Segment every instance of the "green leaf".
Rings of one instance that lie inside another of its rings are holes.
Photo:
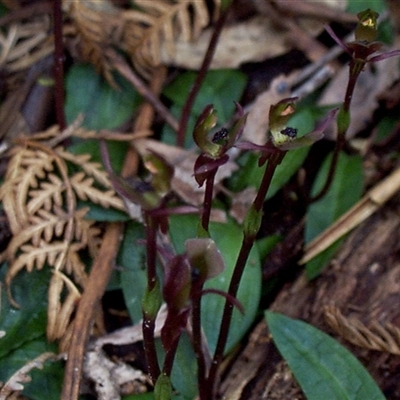
[[[98,140],[76,140],[75,143],[68,148],[69,151],[74,154],[87,154],[91,155],[90,162],[97,162],[103,165],[100,150],[100,145]],[[108,141],[107,146],[109,153],[111,162],[114,172],[119,173],[122,169],[126,153],[129,147],[126,143],[122,142]]]
[[[338,162],[334,179],[326,195],[320,200],[310,205],[307,214],[307,218],[305,238],[307,243],[314,238],[328,227],[360,199],[363,188],[363,179],[362,160],[360,156],[350,156],[341,152]],[[326,159],[319,171],[312,189],[312,195],[318,193],[325,183],[327,174],[331,163],[332,153]]]
[[[184,332],[180,339],[177,351],[175,356],[173,370],[172,368],[171,380],[174,388],[183,398],[193,400],[198,393],[197,384],[197,363],[191,340],[186,332]]]
[[[131,217],[126,213],[122,211],[110,208],[104,208],[98,204],[92,203],[88,201],[78,201],[78,208],[85,207],[89,207],[90,208],[88,212],[85,217],[86,219],[103,222],[123,222],[131,220]]]
[[[158,378],[155,385],[154,391],[155,399],[158,400],[170,400],[172,395],[172,386],[171,384],[170,377],[165,374],[166,373],[161,373]]]
[[[71,67],[66,76],[66,95],[65,112],[68,123],[73,122],[79,114],[83,113],[85,117],[83,125],[89,129],[99,130],[100,129],[113,129],[119,127],[129,119],[142,100],[139,95],[129,82],[116,73],[114,77],[119,89],[111,87],[108,83],[102,76],[98,74],[93,66],[85,64],[78,64]]]
[[[290,318],[281,314],[267,311],[266,316],[267,323],[275,343],[303,390],[308,400],[319,400],[323,399],[336,400],[385,400],[385,398],[377,385],[362,364],[346,349],[331,337],[312,326],[304,322]]]
[[[228,340],[227,349],[232,348],[243,336],[254,320],[259,303],[261,287],[261,268],[259,254],[255,246],[250,254],[242,279],[237,298],[246,311],[244,316],[236,309],[234,310],[231,328]],[[217,223],[210,223],[210,236],[215,242],[225,261],[226,269],[220,275],[206,282],[205,288],[212,288],[227,291],[230,280],[241,245],[243,236],[242,229],[230,219],[227,224]],[[218,335],[219,327],[225,302],[225,298],[215,294],[207,294],[202,299],[202,323],[211,351],[214,351]],[[171,216],[170,221],[170,229],[171,239],[178,253],[184,253],[184,243],[186,239],[196,237],[197,216],[186,215],[184,216]]]
[[[10,376],[27,363],[46,351],[52,351],[57,353],[57,345],[48,343],[45,336],[47,321],[47,298],[48,284],[52,274],[47,269],[31,272],[21,271],[14,279],[11,287],[13,298],[21,307],[16,309],[10,305],[5,288],[1,292],[0,330],[6,333],[4,337],[0,338],[0,381],[5,382]],[[63,371],[61,364],[57,363],[46,362],[43,370],[31,370],[32,382],[25,384],[23,394],[34,400],[41,400],[45,398],[49,400],[56,400],[60,398],[60,390],[62,381]],[[4,275],[7,269],[3,264],[1,280],[4,281]]]
[[[32,400],[59,400],[61,392],[64,370],[61,362],[48,361],[43,364],[43,369],[32,369],[28,374],[32,378],[31,382],[23,383],[24,389],[22,392],[23,395]],[[10,378],[10,376],[16,372],[26,364],[45,352],[52,352],[57,354],[58,350],[57,344],[53,343],[48,343],[44,335],[36,340],[24,343],[20,348],[10,353],[5,357],[0,359],[0,379],[3,383]]]
[[[47,270],[35,271],[30,273],[23,271],[18,274],[12,282],[11,289],[14,300],[20,305],[20,309],[16,309],[10,305],[7,295],[6,290],[1,290],[1,299],[0,330],[6,331],[6,335],[0,339],[0,359],[27,343],[44,335],[46,331],[47,317],[47,298],[48,284],[52,274]],[[4,279],[5,267],[3,266],[3,274],[2,280]]]
[[[130,222],[127,225],[122,243],[120,247],[118,258],[118,265],[121,266],[120,278],[121,286],[126,305],[130,316],[134,322],[138,322],[142,317],[142,306],[141,304],[145,294],[147,285],[146,260],[146,250],[145,245],[138,243],[138,240],[142,239],[146,236],[142,225],[136,222]]]
[[[264,167],[258,167],[259,154],[247,152],[240,157],[238,161],[239,165],[239,169],[237,173],[235,173],[229,183],[229,188],[234,191],[241,191],[248,187],[253,187],[258,188],[264,173]],[[273,197],[290,179],[298,170],[300,168],[307,156],[310,148],[308,147],[302,147],[287,152],[281,164],[276,169],[267,194],[266,199]]]
[[[193,145],[192,133],[197,119],[207,105],[213,104],[218,116],[218,124],[225,124],[235,111],[235,106],[234,101],[239,101],[246,85],[246,76],[242,73],[236,70],[224,70],[219,70],[209,71],[206,76],[193,106],[186,134],[186,146]],[[173,104],[170,110],[175,117],[180,118],[183,107],[186,101],[191,88],[196,78],[196,73],[192,72],[181,73],[171,84],[169,84],[165,89],[163,93]],[[170,127],[166,126],[163,131],[163,141],[174,145],[176,140],[176,135]]]
[[[327,228],[356,203],[361,198],[363,189],[363,177],[362,160],[360,156],[351,156],[341,153],[339,157],[338,163],[334,179],[330,188],[325,196],[320,200],[310,205],[307,212],[305,232],[305,241],[308,243]],[[306,265],[306,271],[309,278],[314,278],[327,263],[329,260],[327,254],[333,255],[333,250],[316,258]],[[325,183],[327,174],[330,167],[332,154],[330,154],[324,162],[318,173],[313,187],[312,194],[314,195],[318,193]]]

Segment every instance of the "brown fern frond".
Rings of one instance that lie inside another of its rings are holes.
[[[369,327],[357,319],[345,317],[336,306],[332,305],[324,307],[324,315],[327,322],[336,332],[346,340],[356,345],[367,349],[385,352],[392,354],[400,355],[400,329],[392,324],[388,323],[382,325],[376,321],[372,321]]]
[[[160,53],[161,47],[165,47],[168,54],[173,55],[175,51],[175,42],[178,38],[187,41],[196,39],[199,35],[202,29],[210,23],[210,17],[205,0],[155,0],[150,2],[145,0],[135,0],[135,4],[141,11],[128,11],[124,12],[126,23],[123,42],[126,46],[125,50],[131,55],[132,61],[136,69],[144,76],[148,76],[149,72],[153,68],[160,65]],[[219,1],[215,1],[215,6],[219,8]]]
[[[61,338],[70,322],[72,313],[75,310],[76,304],[80,297],[80,292],[73,283],[66,275],[59,271],[55,270],[49,285],[48,302],[48,313],[47,336],[50,341],[56,340]],[[66,289],[67,293],[66,298],[62,301],[63,293]]]
[[[94,179],[86,176],[84,172],[77,172],[71,179],[71,184],[75,192],[80,199],[85,201],[89,200],[106,208],[113,207],[119,209],[124,210],[124,205],[120,198],[116,198],[114,190],[102,191],[98,189],[93,186]]]
[[[111,72],[112,67],[105,56],[104,49],[111,45],[112,34],[121,22],[118,18],[119,13],[118,9],[113,6],[111,2],[106,1],[88,0],[77,0],[69,3],[69,15],[75,27],[80,39],[80,49],[83,59],[93,64],[99,71],[103,73],[106,78],[111,84],[115,85]]]
[[[0,197],[2,200],[4,209],[9,219],[11,231],[16,234],[28,224],[29,214],[25,207],[25,199],[30,187],[36,188],[38,185],[38,180],[44,178],[46,174],[54,169],[54,158],[41,151],[35,151],[34,150],[18,147],[11,151],[11,158],[8,165],[4,183],[0,190]]]
[[[208,11],[207,0],[135,0],[132,5],[136,8],[132,10],[121,10],[113,6],[111,1],[104,0],[100,2],[96,0],[79,0],[71,2],[68,13],[74,25],[79,38],[82,57],[97,67],[113,85],[115,84],[111,72],[112,66],[105,56],[105,48],[112,46],[124,50],[131,56],[132,62],[139,73],[146,77],[150,75],[152,69],[160,65],[161,48],[165,48],[169,55],[175,54],[175,43],[178,39],[189,41],[196,39],[213,18]],[[220,0],[213,0],[213,5],[217,14],[220,8]]]
[[[61,148],[58,152],[62,158],[76,165],[80,166],[83,171],[89,176],[94,176],[95,180],[106,188],[112,188],[107,172],[103,169],[101,164],[97,162],[90,162],[91,156],[87,154],[83,154],[77,155],[70,153],[62,149]]]
[[[49,267],[58,272],[57,278],[53,279],[49,290],[58,293],[57,301],[60,307],[57,313],[59,319],[56,324],[52,313],[49,330],[51,337],[60,337],[75,307],[76,295],[65,293],[66,279],[81,288],[85,286],[87,279],[87,267],[81,258],[83,253],[96,257],[100,243],[101,232],[94,222],[85,219],[90,207],[77,208],[77,199],[88,200],[104,207],[112,207],[120,210],[124,209],[123,203],[113,190],[107,175],[99,163],[92,162],[89,155],[73,155],[56,143],[54,139],[65,132],[55,131],[53,127],[50,132],[46,132],[26,138],[17,139],[21,145],[15,146],[10,152],[10,160],[3,185],[0,189],[0,199],[12,227],[13,236],[2,257],[10,264],[5,281],[8,291],[13,279],[23,268],[29,272]],[[65,300],[59,300],[65,295]]]
[[[49,180],[41,182],[37,190],[30,190],[29,195],[30,195],[30,199],[26,205],[27,212],[32,215],[40,209],[48,211],[55,205],[61,207],[63,202],[62,194],[64,189],[63,181],[56,174],[52,173],[47,175],[47,179]]]

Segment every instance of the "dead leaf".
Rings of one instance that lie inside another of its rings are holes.
[[[212,69],[224,68],[236,68],[242,64],[248,62],[256,62],[280,55],[290,50],[291,45],[286,40],[285,34],[269,19],[264,16],[257,16],[248,20],[224,28],[221,34],[217,48],[211,66]],[[160,57],[163,64],[177,66],[189,69],[198,69],[202,63],[204,55],[207,49],[213,31],[212,27],[203,31],[199,38],[194,42],[185,41],[179,38],[175,41],[176,52],[173,54],[169,54],[165,46],[161,47]],[[316,35],[322,31],[324,22],[308,18],[300,18],[300,24],[310,35]],[[319,3],[325,3],[327,6],[341,10],[345,9],[347,5],[347,0],[320,0]],[[306,0],[309,2],[314,2],[311,0]]]
[[[366,68],[359,76],[354,92],[351,105],[351,122],[347,134],[347,138],[352,138],[359,132],[368,127],[374,112],[378,106],[378,95],[393,84],[399,78],[398,61],[398,57],[392,57],[372,64],[367,64]],[[348,65],[345,65],[330,83],[321,97],[319,101],[319,105],[336,105],[343,102],[345,92],[348,80],[349,70]],[[333,140],[336,136],[336,127],[332,124],[330,128],[325,133],[325,137]]]

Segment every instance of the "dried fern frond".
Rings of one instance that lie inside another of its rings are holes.
[[[114,85],[115,83],[111,73],[112,68],[105,56],[104,49],[112,44],[112,35],[114,28],[115,30],[122,21],[117,19],[120,11],[108,1],[88,0],[78,0],[70,2],[63,1],[69,5],[68,13],[73,23],[80,41],[80,49],[82,58],[91,63],[105,76],[108,81]]]
[[[9,222],[13,236],[2,256],[10,264],[5,281],[9,289],[14,277],[23,269],[30,271],[50,267],[55,271],[49,287],[49,300],[48,331],[50,339],[60,338],[74,309],[79,291],[77,287],[83,288],[87,279],[86,267],[81,258],[83,252],[94,258],[99,247],[101,230],[92,222],[86,219],[89,207],[78,208],[79,200],[90,201],[105,208],[111,207],[124,211],[123,202],[114,191],[106,173],[99,163],[91,161],[89,155],[74,155],[61,146],[53,148],[48,146],[56,136],[63,134],[52,128],[47,132],[38,134],[38,140],[34,137],[18,139],[21,144],[16,146],[9,151],[10,158],[4,183],[0,189],[0,199]],[[77,285],[73,291],[71,285]]]
[[[29,67],[41,59],[49,55],[54,51],[53,38],[51,34],[51,21],[50,16],[44,15],[17,24],[15,23],[9,26],[4,30],[0,31],[0,67],[6,67],[8,71],[13,72],[23,70]]]
[[[136,9],[132,10],[120,10],[113,6],[111,2],[104,0],[82,0],[72,2],[69,12],[79,38],[83,57],[101,70],[109,81],[113,82],[110,64],[104,55],[104,49],[110,45],[123,50],[131,57],[133,65],[142,76],[149,77],[152,69],[160,65],[161,48],[165,47],[169,55],[175,54],[175,42],[179,39],[185,41],[195,40],[206,26],[210,24],[212,17],[209,12],[206,0],[136,0],[132,3]],[[213,4],[217,14],[220,7],[220,0],[213,0]]]
[[[131,11],[125,12],[126,27],[124,31],[123,42],[126,46],[125,50],[131,55],[132,61],[135,67],[142,75],[147,76],[152,69],[160,64],[160,50],[163,45],[169,55],[173,55],[175,51],[175,42],[178,38],[184,41],[191,41],[196,39],[204,28],[210,23],[210,18],[207,6],[206,1],[190,0],[158,0],[150,2],[145,0],[135,0],[135,5],[139,8],[140,12]],[[219,1],[214,3],[219,6]]]
[[[356,345],[367,349],[385,352],[392,354],[400,355],[400,329],[392,324],[388,323],[382,325],[376,321],[372,321],[369,328],[359,320],[352,318],[348,318],[343,315],[337,307],[333,305],[329,305],[324,307],[324,315],[327,322],[336,332],[346,340]]]

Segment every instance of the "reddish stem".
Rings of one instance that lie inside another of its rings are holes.
[[[55,91],[55,109],[57,122],[61,130],[65,130],[66,124],[64,110],[64,52],[62,28],[63,28],[62,9],[61,0],[54,0],[53,7],[54,35],[54,69]]]
[[[207,394],[200,400],[213,399],[215,395],[218,367],[220,366],[224,353],[228,337],[234,305],[228,298],[225,303],[218,339],[206,386]],[[244,236],[239,254],[236,263],[230,283],[228,291],[229,297],[236,297],[247,260],[256,238],[253,234],[252,236]],[[277,149],[277,152],[271,155],[265,170],[263,178],[253,205],[256,211],[260,211],[262,207],[276,167],[280,164],[286,152]]]
[[[186,129],[190,116],[192,107],[206,75],[208,71],[213,58],[222,29],[226,21],[231,7],[229,6],[220,16],[215,25],[214,30],[200,69],[184,106],[178,128],[176,145],[180,147],[184,147]]]

